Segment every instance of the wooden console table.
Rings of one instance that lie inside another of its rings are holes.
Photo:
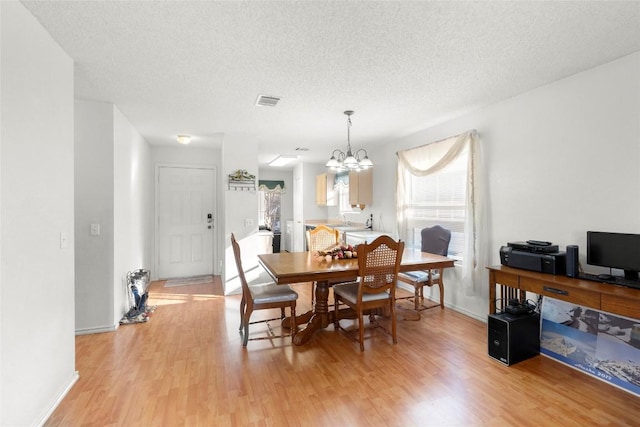
[[[524,301],[528,292],[561,300],[619,315],[635,319],[640,319],[640,289],[626,287],[572,278],[562,275],[554,275],[513,268],[501,265],[488,267],[489,273],[489,314],[495,313],[497,308],[504,310],[509,298],[515,298]]]

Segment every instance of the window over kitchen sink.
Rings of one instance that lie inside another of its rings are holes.
[[[334,189],[337,193],[338,205],[340,214],[348,213],[354,211],[350,203],[349,194],[349,172],[340,172],[336,174],[335,181]]]

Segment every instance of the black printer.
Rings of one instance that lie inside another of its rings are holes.
[[[524,242],[512,242],[500,248],[500,255],[501,265],[544,273],[559,275],[564,275],[566,270],[566,252],[558,252],[558,246],[546,241],[531,240]]]

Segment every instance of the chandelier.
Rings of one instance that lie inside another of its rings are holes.
[[[365,149],[360,149],[352,153],[352,150],[350,142],[350,127],[352,126],[351,117],[354,113],[354,111],[348,110],[343,112],[347,117],[347,140],[348,144],[346,153],[339,149],[333,151],[330,159],[326,164],[327,167],[334,171],[352,170],[357,171],[367,169],[373,166],[373,164],[369,158]],[[363,157],[360,157],[361,153],[365,153]]]

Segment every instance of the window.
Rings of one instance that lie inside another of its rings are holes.
[[[407,246],[420,247],[421,239],[420,232],[422,228],[439,224],[452,230],[452,237],[449,247],[449,256],[462,262],[455,264],[461,268],[461,279],[464,287],[472,292],[479,288],[484,272],[486,253],[484,246],[482,204],[483,206],[480,141],[477,132],[473,130],[447,139],[411,149],[398,152],[397,208],[398,230],[400,237],[407,242]]]
[[[449,256],[462,261],[464,250],[464,240],[467,169],[468,152],[464,151],[455,160],[438,172],[423,176],[417,176],[407,173],[404,181],[407,185],[408,195],[404,208],[405,216],[405,237],[407,246],[421,248],[421,230],[438,224],[452,231],[452,236],[449,248]]]
[[[259,191],[259,214],[258,221],[260,227],[265,227],[270,230],[280,230],[280,215],[281,197],[280,193],[267,192],[263,191]]]
[[[349,172],[347,171],[336,173],[334,191],[336,192],[337,196],[339,211],[341,215],[345,213],[353,212],[353,209],[350,204],[349,195]]]
[[[281,231],[281,220],[280,216],[281,208],[281,194],[285,192],[283,181],[274,181],[260,180],[258,188],[258,203],[259,205],[258,224],[260,228],[266,228],[270,230],[277,231]]]

